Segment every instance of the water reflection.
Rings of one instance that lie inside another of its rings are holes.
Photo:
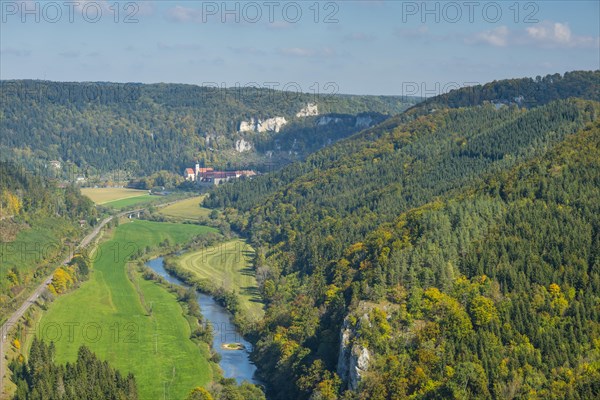
[[[212,324],[214,333],[214,341],[213,345],[215,349],[221,356],[221,361],[219,364],[223,371],[223,375],[228,378],[235,378],[239,384],[244,381],[248,381],[255,384],[262,384],[259,380],[255,378],[256,371],[256,367],[249,357],[252,350],[252,345],[242,337],[233,322],[233,317],[231,313],[221,306],[209,295],[198,293],[197,298],[205,320]],[[146,265],[169,282],[175,284],[186,287],[189,287],[176,277],[172,276],[164,269],[162,257],[158,257],[147,262]],[[242,344],[242,350],[230,350],[223,348],[223,344],[233,344]]]

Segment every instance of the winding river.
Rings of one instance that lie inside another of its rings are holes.
[[[206,321],[212,324],[214,332],[214,341],[213,346],[217,352],[221,355],[221,360],[219,364],[226,378],[235,378],[239,384],[245,381],[256,384],[262,384],[255,376],[256,367],[250,359],[250,353],[253,345],[244,339],[235,326],[232,321],[233,315],[219,304],[210,296],[198,292],[197,299],[203,315]],[[146,265],[169,282],[175,284],[185,287],[190,287],[177,278],[171,275],[164,269],[162,257],[158,257],[147,262]],[[243,350],[227,350],[222,348],[222,345],[228,343],[241,343],[246,348]]]

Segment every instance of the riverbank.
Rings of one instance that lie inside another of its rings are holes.
[[[219,364],[226,378],[235,378],[238,383],[245,381],[258,385],[263,385],[256,377],[256,367],[250,359],[250,354],[253,348],[252,344],[243,337],[242,333],[234,322],[234,316],[209,295],[202,293],[197,293],[197,301],[200,307],[204,320],[212,325],[213,337],[213,348],[220,356]],[[169,283],[190,289],[189,285],[165,269],[163,257],[159,257],[146,262],[146,266]],[[234,350],[226,347],[232,343],[239,344],[239,348]]]

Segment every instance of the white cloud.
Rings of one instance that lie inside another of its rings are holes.
[[[501,26],[491,30],[476,33],[463,39],[466,44],[484,44],[496,47],[518,46],[532,46],[546,48],[596,48],[600,47],[600,38],[589,36],[580,36],[573,33],[568,24],[564,23],[548,21],[545,21],[522,30],[517,30],[511,31],[507,26]]]
[[[397,36],[405,38],[418,39],[427,39],[431,38],[428,26],[422,25],[417,28],[402,28],[396,29],[395,34]]]
[[[202,16],[201,11],[194,9],[177,5],[167,10],[166,13],[167,19],[176,22],[201,22]]]
[[[472,37],[464,39],[467,44],[486,44],[491,45],[497,47],[504,47],[508,45],[510,33],[509,29],[505,26],[501,26],[491,30],[477,33]]]
[[[545,47],[571,47],[588,48],[600,46],[600,39],[597,37],[595,38],[591,36],[581,36],[573,34],[568,24],[557,22],[545,21],[537,25],[526,29],[526,39],[530,42]]]
[[[295,26],[292,24],[286,21],[274,21],[266,24],[267,28],[273,30],[280,30],[289,29]]]

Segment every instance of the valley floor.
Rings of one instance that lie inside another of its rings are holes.
[[[155,247],[167,239],[172,243],[185,242],[195,236],[210,232],[213,228],[191,225],[160,223],[136,220],[119,226],[110,239],[99,246],[93,258],[93,267],[90,279],[82,284],[80,288],[55,300],[35,325],[35,332],[38,337],[47,341],[53,340],[56,346],[57,362],[63,363],[75,360],[79,346],[85,345],[124,374],[135,373],[141,399],[184,398],[194,387],[204,385],[211,381],[213,373],[209,358],[208,345],[201,348],[190,339],[191,328],[176,297],[154,282],[145,280],[137,273],[133,273],[134,283],[128,278],[127,263],[138,250]]]

